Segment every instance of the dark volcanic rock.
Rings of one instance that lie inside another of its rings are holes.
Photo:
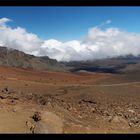
[[[36,122],[40,121],[41,119],[41,114],[39,112],[35,112],[33,116],[32,115],[32,119]]]
[[[3,93],[8,94],[14,93],[14,90],[11,89],[7,87],[6,87],[0,91]]]

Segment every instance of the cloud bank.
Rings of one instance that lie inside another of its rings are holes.
[[[56,59],[59,61],[72,61],[77,60],[75,61],[84,60],[90,60],[103,58],[129,54],[138,55],[140,54],[140,34],[132,33],[125,31],[123,31],[118,28],[113,27],[104,30],[100,27],[106,24],[110,24],[112,20],[108,20],[100,26],[96,26],[92,28],[90,28],[84,38],[85,39],[77,40],[73,40],[65,42],[62,42],[55,39],[43,40],[42,40],[35,34],[27,32],[26,29],[19,27],[13,28],[7,25],[7,22],[11,21],[11,19],[5,18],[1,18],[0,21],[0,46],[4,46],[22,51],[26,53],[31,54],[38,56],[43,56],[45,55],[50,57],[51,58]]]

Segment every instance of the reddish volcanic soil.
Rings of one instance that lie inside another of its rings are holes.
[[[77,73],[63,72],[37,71],[6,67],[0,67],[0,133],[135,133],[140,132],[140,84],[139,79],[135,79],[126,75],[118,75],[99,73],[95,73],[81,72]]]
[[[96,82],[99,80],[105,79],[109,77],[110,75],[111,74],[106,75],[108,74],[90,73],[82,73],[82,72],[77,74],[73,74],[69,72],[59,72],[43,71],[45,72],[39,71],[28,70],[15,68],[4,67],[0,67],[0,76],[7,78],[12,78],[19,80],[31,81],[36,82],[42,82],[53,84],[89,84],[91,81],[91,83]]]

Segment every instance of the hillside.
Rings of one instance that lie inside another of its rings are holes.
[[[77,72],[81,70],[85,70],[87,71],[94,72],[111,73],[115,73],[113,74],[122,73],[128,73],[133,70],[134,72],[136,68],[137,72],[138,71],[140,70],[138,67],[139,64],[140,66],[140,56],[127,55],[125,56],[121,56],[112,58],[100,59],[96,60],[82,61],[74,61],[66,62],[62,62],[62,64],[64,64],[73,72]]]
[[[58,63],[57,61],[46,56],[42,57],[37,57],[32,55],[26,54],[23,52],[17,50],[11,49],[9,49],[5,47],[0,47],[0,65],[3,66],[19,67],[22,68],[38,70],[50,70],[61,71],[65,71],[66,67],[65,69],[64,65]]]

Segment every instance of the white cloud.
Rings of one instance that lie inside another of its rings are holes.
[[[113,21],[109,20],[106,20],[106,21],[95,27],[102,27],[106,25],[111,23]]]
[[[0,25],[5,25],[5,23],[11,21],[9,18],[1,18],[0,21]]]
[[[73,40],[65,42],[63,42],[53,39],[46,40],[42,40],[35,34],[27,32],[26,29],[20,27],[12,28],[8,26],[7,26],[6,22],[11,21],[11,20],[7,18],[4,18],[0,19],[0,45],[3,46],[8,46],[6,47],[17,49],[29,54],[33,54],[39,56],[47,55],[51,58],[57,59],[59,61],[81,60],[85,60],[92,59],[109,57],[129,54],[138,55],[140,51],[140,34],[131,33],[129,32],[123,31],[117,28],[107,28],[106,30],[102,30],[101,27],[97,26],[90,29],[89,30],[87,34],[83,40]],[[108,24],[111,23],[111,20],[107,20],[104,24]]]
[[[57,40],[53,41],[56,42],[58,43],[52,46],[53,42],[49,45],[48,43],[43,44],[44,47],[45,45],[46,51],[47,52],[43,52],[52,58],[54,58],[60,61],[63,60],[63,61],[78,60],[83,60],[94,59],[98,58],[98,59],[107,57],[111,57],[115,56],[124,55],[132,53],[134,55],[138,55],[140,51],[140,45],[139,47],[140,41],[140,34],[135,34],[119,30],[118,28],[109,28],[105,30],[103,30],[97,27],[96,27],[89,29],[88,33],[85,38],[84,40],[80,41],[76,40],[65,42],[59,42],[59,44]],[[52,40],[47,40],[47,42],[50,42]]]
[[[35,34],[27,32],[26,29],[20,27],[14,28],[9,27],[4,24],[7,22],[12,20],[6,18],[2,18],[1,20],[0,18],[0,44],[7,47],[17,49],[23,51],[27,53],[32,53],[32,52],[37,50],[39,47],[40,45],[41,47],[42,42]]]

